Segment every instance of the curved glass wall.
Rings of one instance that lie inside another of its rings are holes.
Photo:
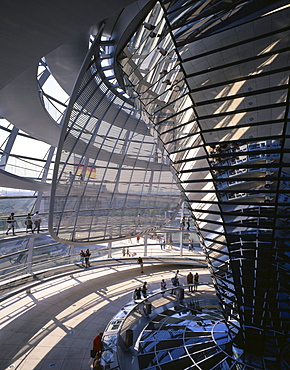
[[[137,110],[125,100],[114,94],[103,81],[99,75],[97,62],[102,56],[102,50],[96,49],[100,40],[96,39],[95,47],[91,47],[83,70],[80,75],[64,120],[63,132],[58,150],[57,162],[58,166],[52,194],[51,208],[50,233],[58,240],[74,243],[87,243],[124,238],[144,233],[167,224],[174,216],[180,205],[180,194],[166,158],[158,146],[158,142],[150,133]]]

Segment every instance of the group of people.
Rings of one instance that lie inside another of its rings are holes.
[[[123,247],[122,250],[123,257],[127,256],[130,257],[131,256],[129,248],[129,246],[125,247]]]
[[[143,296],[144,299],[147,298],[147,294],[148,288],[147,282],[145,281],[142,286],[143,287],[136,288],[133,293],[133,301],[140,300],[141,300]]]
[[[199,282],[199,274],[196,272],[194,276],[190,271],[187,276],[187,283],[189,291],[190,292],[197,291],[197,289]],[[174,288],[180,286],[179,277],[179,271],[178,269],[176,273],[174,276],[171,280],[172,287],[171,294],[175,294],[176,293]],[[162,287],[163,281],[162,279],[161,286],[161,290],[163,290]],[[165,285],[166,287],[166,282]]]
[[[187,276],[187,282],[189,290],[189,292],[197,291],[197,287],[199,282],[199,274],[196,272],[194,276],[190,271],[189,274]]]
[[[91,266],[90,263],[89,259],[90,259],[91,254],[89,249],[86,249],[86,251],[81,250],[80,253],[81,264],[86,267],[86,268]]]
[[[71,170],[69,173],[69,175],[66,182],[68,183],[72,183],[75,181],[73,180],[78,180],[81,184],[84,180],[84,177],[82,172],[78,173],[74,175]]]
[[[33,234],[35,230],[38,234],[40,231],[40,225],[42,221],[38,211],[36,211],[32,216],[29,212],[25,220],[26,230],[27,234],[30,230]],[[16,235],[15,232],[16,223],[15,214],[14,212],[11,212],[7,219],[8,229],[7,227],[6,235],[8,235],[10,230],[11,230],[13,235]]]
[[[184,230],[187,225],[187,230],[191,229],[190,228],[190,224],[191,218],[188,216],[186,219],[185,216],[182,216],[180,220],[180,230]]]

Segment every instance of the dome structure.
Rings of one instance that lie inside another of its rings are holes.
[[[15,0],[0,3],[3,58],[0,71],[1,157],[2,225],[5,229],[7,213],[17,207],[23,211],[16,220],[24,227],[26,213],[39,210],[45,218],[48,233],[45,248],[49,252],[54,242],[66,250],[72,247],[120,240],[159,230],[175,218],[182,202],[186,202],[203,247],[229,332],[231,346],[240,356],[239,366],[261,369],[285,369],[289,367],[289,201],[289,58],[290,52],[289,5],[287,1],[187,1],[183,0],[139,1],[92,1],[72,5],[69,1],[28,4]],[[32,252],[37,246],[33,238],[24,238],[15,243],[8,239],[3,242],[4,255],[24,251],[31,264]]]

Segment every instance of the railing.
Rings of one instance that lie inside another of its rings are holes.
[[[196,312],[200,312],[204,308],[218,307],[218,299],[214,295],[213,284],[209,283],[199,283],[198,290],[200,291],[203,286],[211,287],[212,295],[201,298],[197,298],[191,293],[180,294],[180,288],[186,289],[189,285],[184,285],[176,287],[172,287],[162,291],[158,289],[148,294],[148,297],[137,301],[130,302],[119,311],[112,319],[107,326],[103,336],[104,347],[104,351],[102,355],[102,361],[106,368],[118,370],[125,369],[128,365],[124,365],[127,351],[134,343],[141,332],[154,316],[170,308],[174,307],[178,309],[186,308]],[[128,337],[128,333],[134,329],[135,341]],[[175,294],[168,294],[173,290]]]
[[[12,266],[13,268],[10,274],[6,273],[0,282],[0,301],[16,294],[22,291],[28,291],[33,287],[49,280],[71,275],[81,272],[86,270],[85,266],[80,262],[79,257],[77,262],[72,262],[72,256],[65,256],[61,257],[55,256],[55,258],[49,261],[40,261],[39,263],[35,263],[31,269],[29,270],[27,265]],[[149,264],[189,264],[191,267],[194,263],[198,267],[206,267],[205,257],[188,258],[172,256],[164,257],[153,257],[151,256],[143,258],[144,265]],[[133,265],[139,269],[136,258],[120,258],[108,257],[108,251],[104,250],[98,257],[94,257],[90,259],[91,269],[95,268],[125,265]]]
[[[15,233],[19,234],[20,233],[24,234],[26,231],[26,225],[25,223],[27,215],[16,215],[14,216],[15,220],[15,225],[14,227]],[[9,228],[11,224],[6,222],[9,215],[0,217],[0,230],[2,230],[2,236],[5,237],[7,229]],[[47,231],[48,225],[48,213],[42,213],[38,215],[41,219],[40,229],[43,230]],[[12,230],[10,230],[8,235],[12,235]],[[34,229],[34,223],[32,219],[32,226]],[[31,232],[31,229],[28,229],[29,233]]]

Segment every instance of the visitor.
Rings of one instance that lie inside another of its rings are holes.
[[[34,224],[33,233],[36,230],[38,234],[40,231],[40,225],[42,221],[41,217],[40,216],[38,211],[36,211],[32,217],[32,220]]]
[[[179,270],[177,270],[175,276],[176,281],[177,280],[179,286]]]
[[[142,299],[141,295],[142,291],[141,292],[141,287],[139,287],[136,291],[136,299],[138,300]]]
[[[136,288],[133,293],[133,297],[132,298],[134,302],[137,300],[137,296],[138,288]]]
[[[143,284],[142,289],[142,293],[144,298],[147,298],[147,294],[148,286],[147,288],[147,284],[146,280]]]
[[[188,245],[188,249],[189,251],[193,251],[193,246],[191,241],[189,241]]]
[[[189,274],[187,276],[187,282],[189,290],[189,292],[193,292],[193,275],[190,271]]]
[[[190,230],[190,222],[191,218],[189,217],[187,217],[187,230]]]
[[[85,253],[85,267],[87,268],[91,266],[89,260],[89,259],[91,255],[90,251],[89,250],[88,248]]]
[[[103,370],[104,368],[104,367],[101,363],[101,354],[99,353],[97,353],[96,356],[93,361],[92,365],[92,369],[95,370]]]
[[[85,256],[86,256],[84,251],[82,249],[80,252],[80,261],[83,266],[85,262]]]
[[[166,288],[166,283],[164,279],[163,278],[160,285],[161,285],[162,296],[164,296]]]
[[[194,290],[197,291],[197,287],[199,282],[199,275],[196,271],[196,274],[194,276]]]
[[[32,233],[34,233],[33,228],[33,224],[32,220],[31,215],[29,212],[28,214],[25,221],[26,228],[26,232],[27,234],[29,229]]]
[[[12,232],[14,236],[15,234],[15,230],[16,222],[14,216],[14,212],[11,212],[10,216],[7,218],[8,228],[6,232],[6,235],[8,235],[8,233],[12,228]]]
[[[179,286],[179,280],[178,273],[179,275],[179,271],[178,269],[175,275],[171,280],[172,287],[176,287]],[[176,289],[172,289],[171,292],[171,294],[176,294]]]
[[[185,217],[183,216],[180,220],[180,230],[184,230],[185,226]]]
[[[140,264],[141,272],[141,273],[145,272],[143,270],[143,260],[140,256],[139,258],[138,256],[137,263]]]
[[[93,343],[93,350],[95,353],[95,355],[100,354],[101,354],[102,348],[102,340],[103,332],[101,332],[94,338]]]

